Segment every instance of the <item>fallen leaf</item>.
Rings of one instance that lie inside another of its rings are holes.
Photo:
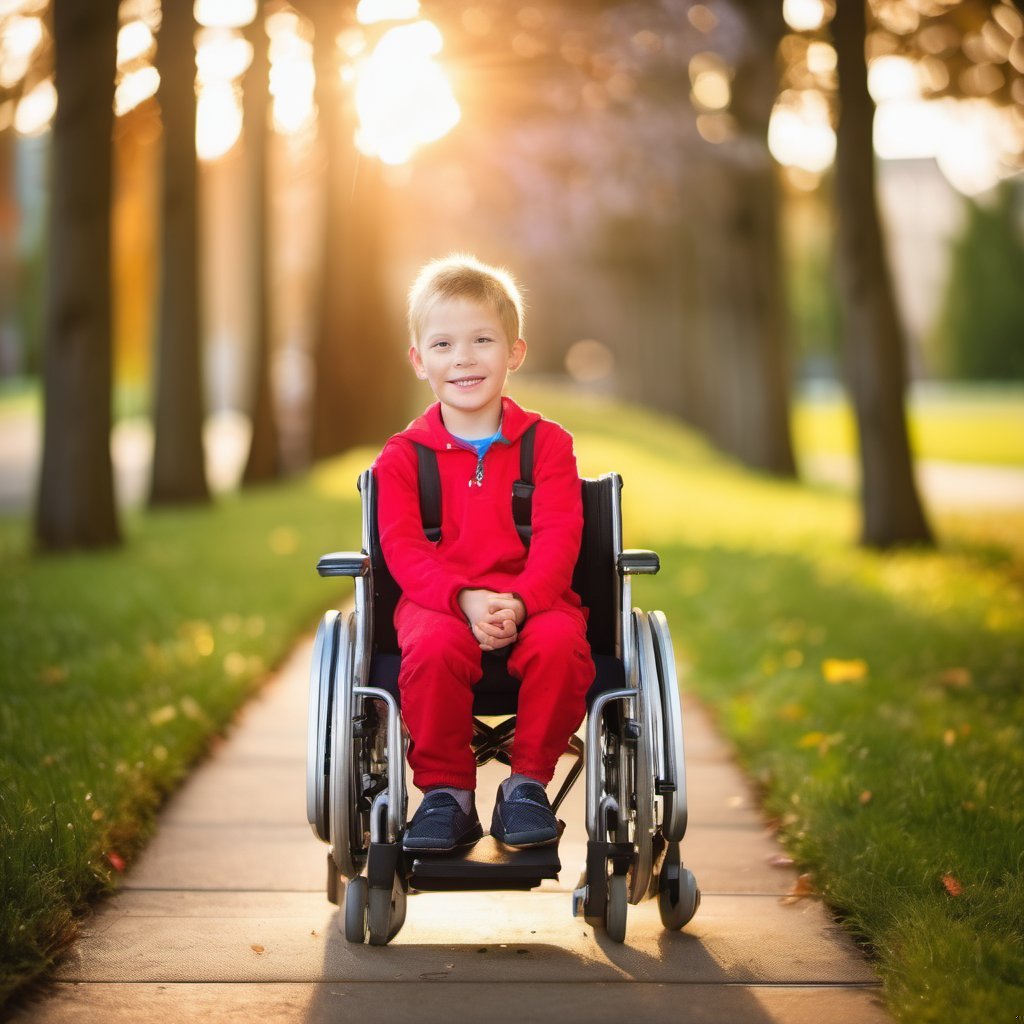
[[[961,895],[963,891],[962,885],[956,877],[948,873],[943,875],[942,880],[942,884],[949,895],[953,897],[957,897]]]
[[[962,667],[953,667],[942,672],[939,677],[939,682],[941,685],[953,688],[965,688],[971,685],[972,679],[971,673],[969,669]]]
[[[956,741],[956,732],[952,729],[946,729],[943,734],[943,742],[945,746],[952,747]]]
[[[784,868],[792,867],[794,863],[793,857],[783,854],[776,854],[769,857],[768,860],[769,865],[773,867]]]
[[[868,672],[868,664],[862,659],[841,659],[831,658],[823,660],[821,668],[823,676],[828,683],[834,685],[859,681],[865,678]]]
[[[815,895],[815,890],[809,873],[802,873],[797,879],[793,886],[782,899],[783,904],[792,903],[804,898],[810,897]]]
[[[107,860],[116,871],[121,872],[125,870],[126,864],[124,860],[117,851],[111,850],[105,854]]]
[[[873,797],[871,790],[864,790],[859,795],[858,800],[861,805],[865,805],[871,801]]]
[[[257,944],[252,944],[250,948],[259,955],[265,952],[265,946]]]

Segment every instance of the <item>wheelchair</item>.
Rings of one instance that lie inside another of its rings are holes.
[[[354,578],[354,611],[327,611],[317,629],[312,656],[308,713],[307,818],[317,838],[328,844],[326,897],[341,908],[344,937],[353,943],[387,944],[403,926],[410,891],[532,890],[561,871],[557,845],[512,851],[487,835],[472,848],[445,854],[409,854],[401,848],[407,819],[406,754],[397,681],[400,659],[392,618],[400,592],[384,561],[377,529],[377,500],[373,474],[367,469],[358,480],[362,504],[362,551],[325,554],[316,565],[320,576]],[[580,774],[585,774],[587,859],[572,899],[572,912],[617,943],[625,940],[627,907],[657,897],[663,927],[676,931],[692,920],[701,898],[693,873],[681,863],[680,848],[687,822],[682,720],[671,636],[664,613],[631,609],[632,576],[657,573],[661,564],[655,552],[622,549],[620,475],[582,480],[584,531],[572,586],[589,610],[588,633],[597,675],[588,693],[584,736],[571,736],[566,753],[573,761],[552,804],[555,813]],[[482,678],[475,688],[473,746],[478,766],[494,759],[509,765],[515,725],[517,682],[507,674],[505,659],[485,653]]]

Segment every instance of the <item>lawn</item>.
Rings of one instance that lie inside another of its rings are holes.
[[[802,869],[875,958],[893,1012],[905,1021],[996,1020],[1024,1004],[1024,819],[1024,706],[1019,683],[1024,665],[1024,514],[934,516],[942,548],[879,554],[856,549],[857,509],[843,494],[750,475],[717,456],[676,423],[632,408],[525,389],[521,395],[573,428],[583,472],[623,471],[626,543],[660,550],[663,572],[636,585],[639,603],[668,612],[687,685],[706,701],[762,791],[766,810]],[[129,522],[130,543],[122,552],[31,560],[22,555],[22,526],[0,526],[0,671],[6,694],[0,717],[0,843],[0,939],[6,983],[32,976],[73,933],[75,912],[109,883],[144,840],[159,802],[288,646],[340,594],[311,571],[317,554],[357,536],[353,479],[368,457],[364,450],[330,464],[307,479],[219,502],[212,510],[139,515]]]
[[[344,585],[320,580],[313,568],[319,555],[357,538],[359,510],[353,483],[368,457],[366,452],[340,460],[302,481],[219,500],[212,508],[133,515],[127,523],[128,544],[121,550],[34,559],[26,556],[25,526],[16,520],[0,520],[0,675],[3,682],[0,735],[0,1006],[11,988],[38,973],[75,933],[75,917],[89,900],[110,886],[150,833],[156,809],[247,697],[326,606],[344,596]]]
[[[994,385],[918,385],[911,390],[907,411],[915,454],[922,458],[941,461],[986,463],[1011,466],[1024,466],[1024,386]],[[792,421],[795,443],[801,456],[851,455],[856,452],[855,426],[850,404],[842,392],[833,387],[804,389],[795,400]]]

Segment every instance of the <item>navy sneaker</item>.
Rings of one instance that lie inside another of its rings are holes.
[[[497,797],[493,812],[490,832],[494,838],[511,847],[524,848],[546,845],[557,842],[559,835],[558,822],[552,810],[543,786],[536,782],[517,784],[506,800],[503,786],[499,786]]]
[[[431,853],[442,853],[473,844],[482,838],[483,832],[474,801],[469,814],[465,813],[453,795],[447,792],[438,791],[426,793],[403,837],[403,849],[410,852]]]

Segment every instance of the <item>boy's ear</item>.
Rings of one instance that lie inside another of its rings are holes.
[[[525,359],[527,348],[525,340],[519,337],[512,345],[508,362],[508,368],[509,372],[514,372],[519,369]]]
[[[419,380],[427,380],[427,374],[417,347],[415,344],[411,344],[408,353],[408,357]]]

